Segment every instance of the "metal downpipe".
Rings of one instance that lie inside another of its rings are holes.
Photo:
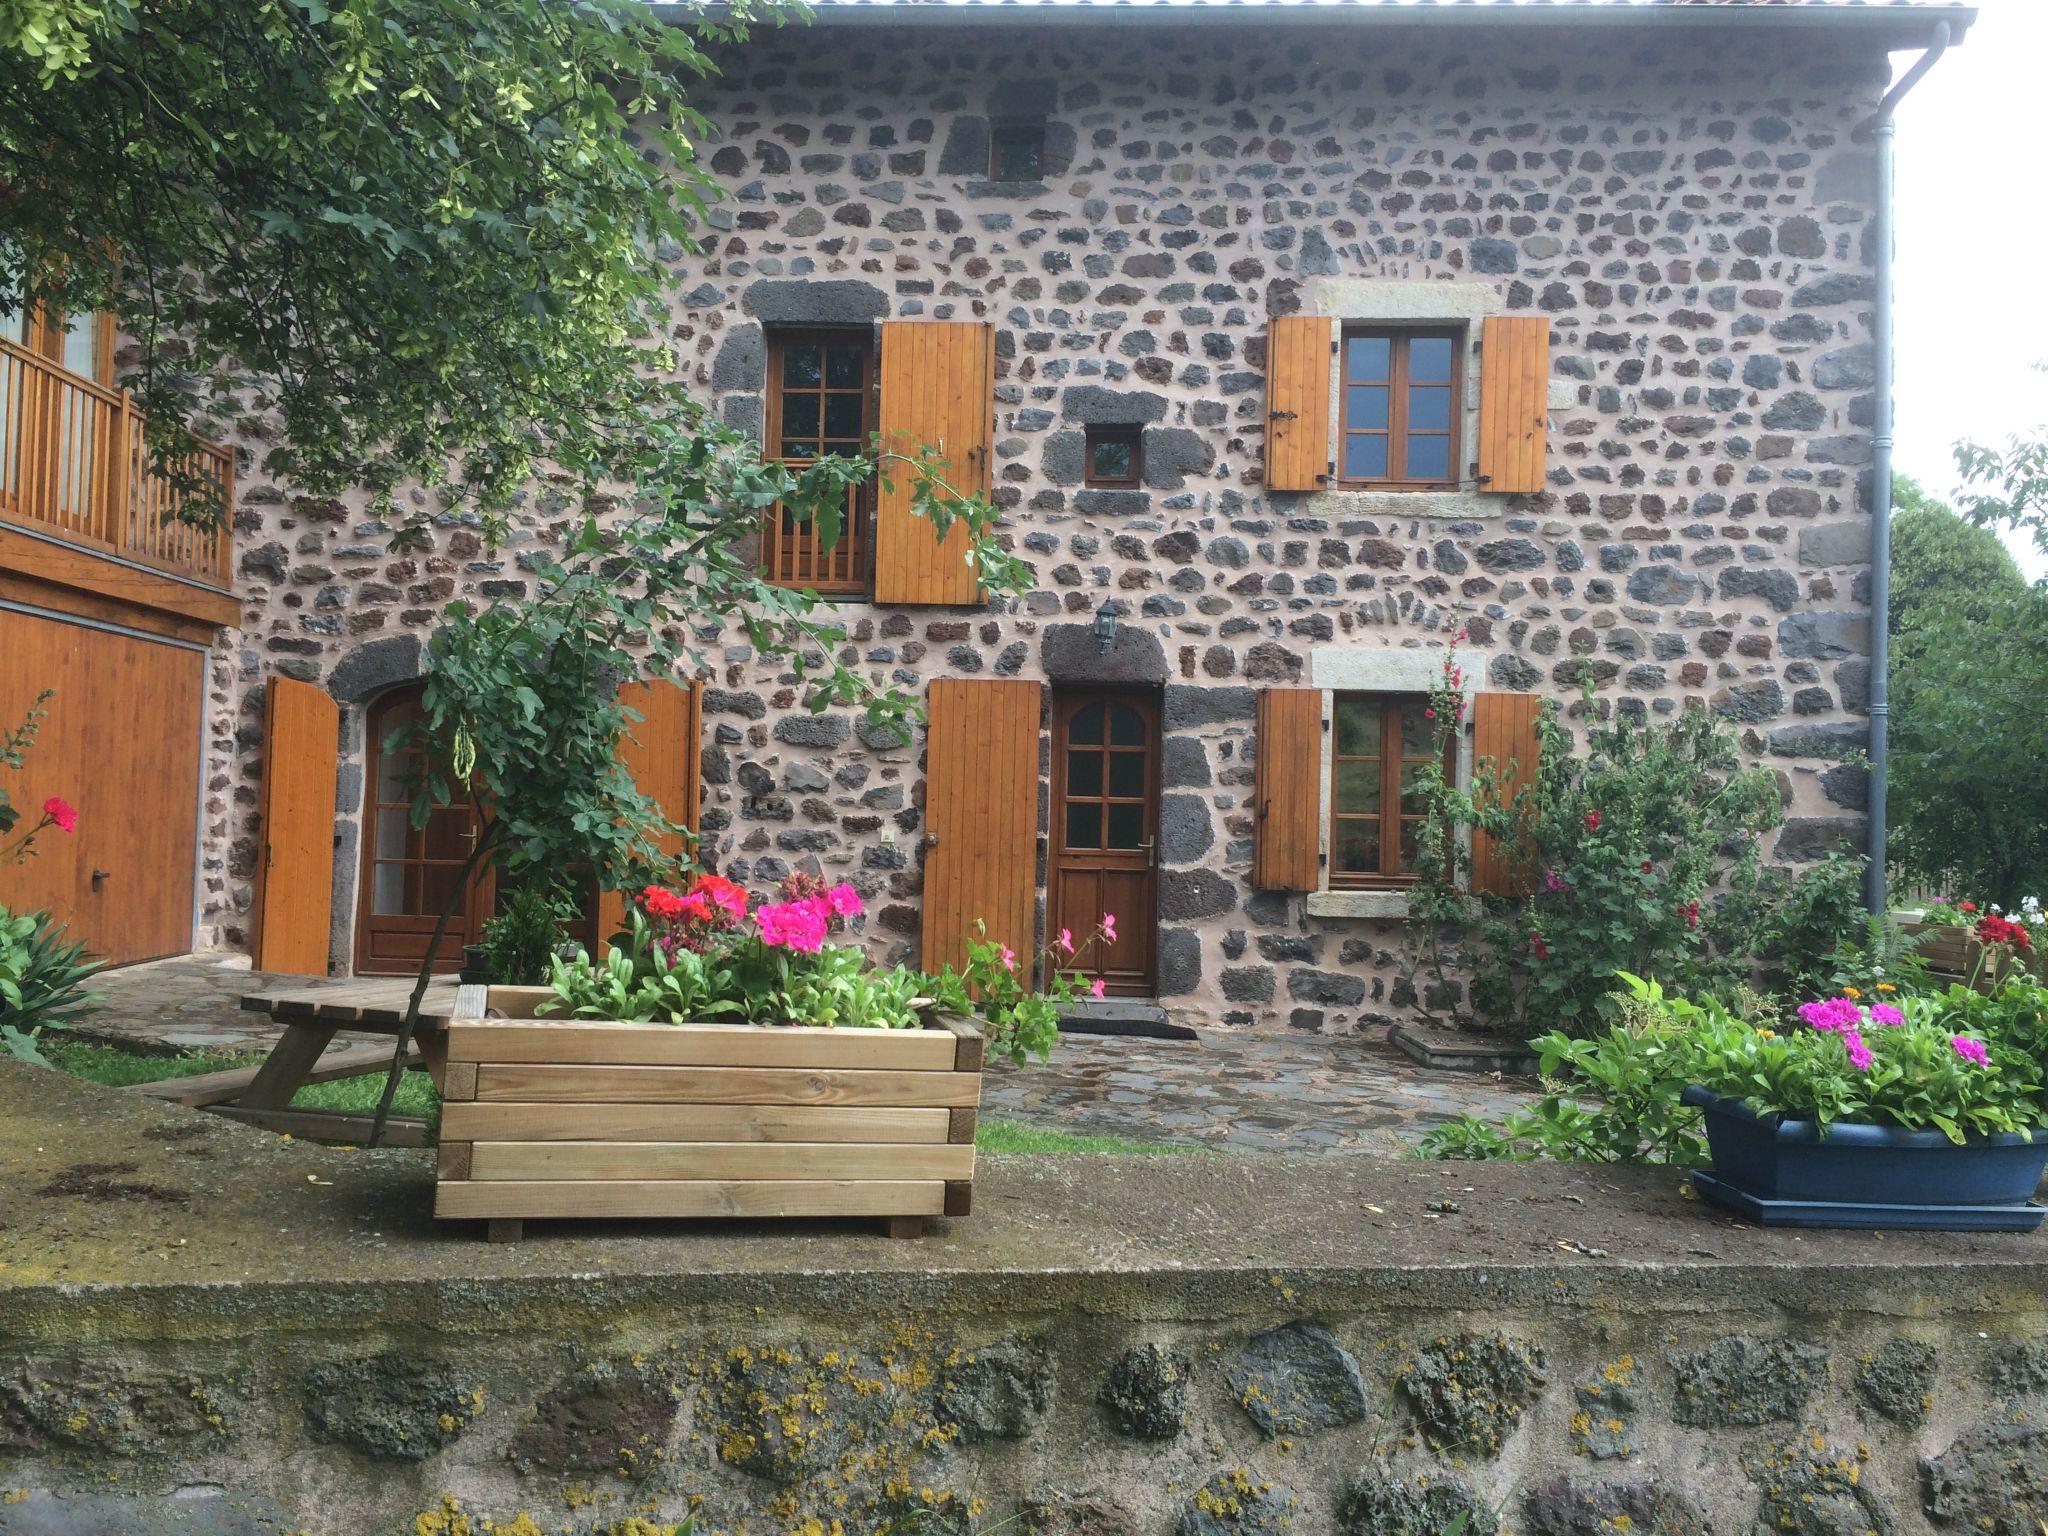
[[[1855,142],[1876,142],[1876,288],[1873,329],[1876,398],[1873,443],[1873,518],[1869,706],[1866,904],[1872,914],[1882,914],[1888,906],[1888,850],[1889,624],[1894,417],[1893,262],[1894,230],[1894,112],[1897,104],[1942,55],[1950,43],[1951,30],[1946,22],[1937,25],[1928,49],[1885,96],[1874,114],[1853,132]]]

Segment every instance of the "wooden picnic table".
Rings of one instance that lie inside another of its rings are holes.
[[[238,1000],[244,1010],[265,1013],[283,1025],[283,1032],[260,1065],[139,1085],[132,1091],[213,1112],[239,1121],[316,1140],[356,1143],[366,1141],[374,1119],[370,1114],[291,1108],[293,1097],[306,1084],[381,1073],[388,1069],[393,1047],[380,1041],[348,1042],[333,1048],[338,1033],[395,1038],[402,1028],[413,983],[407,979],[333,981],[247,993]],[[406,1057],[408,1065],[428,1063],[440,1047],[447,1018],[455,1006],[457,986],[453,979],[432,983],[423,999],[420,1025]],[[385,1145],[425,1146],[427,1124],[416,1116],[388,1117]]]

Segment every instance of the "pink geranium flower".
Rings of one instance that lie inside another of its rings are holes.
[[[1059,933],[1057,943],[1062,950],[1069,954],[1073,953],[1074,947],[1070,929],[1062,928]]]
[[[850,883],[841,882],[830,889],[825,895],[833,914],[842,917],[860,916],[864,909],[860,895]]]
[[[44,815],[61,831],[68,834],[74,831],[78,820],[78,814],[75,808],[60,797],[53,796],[46,799],[43,805]]]
[[[1859,1031],[1851,1029],[1843,1031],[1843,1037],[1852,1065],[1860,1071],[1868,1071],[1873,1063],[1873,1055],[1867,1048]]]
[[[1116,916],[1112,913],[1106,912],[1102,914],[1101,925],[1104,937],[1111,942],[1116,941]]]
[[[1103,978],[1097,976],[1089,989],[1092,997],[1099,1000],[1105,996],[1106,988]]]
[[[1951,1038],[1951,1047],[1959,1057],[1977,1066],[1989,1066],[1988,1049],[1983,1043],[1970,1037],[1958,1035]]]
[[[1016,955],[1013,949],[1006,944],[1001,946],[1000,955],[1001,962],[1006,969],[1012,971],[1016,970]]]
[[[758,909],[755,916],[764,943],[802,953],[818,953],[823,947],[831,915],[830,905],[823,899],[814,897],[775,905],[765,905]]]
[[[1872,1005],[1869,1011],[1872,1021],[1885,1027],[1897,1027],[1904,1024],[1905,1016],[1899,1008],[1890,1004],[1877,1003]]]

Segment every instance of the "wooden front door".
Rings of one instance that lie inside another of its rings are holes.
[[[422,829],[412,827],[409,814],[412,785],[421,754],[416,747],[395,752],[385,749],[390,735],[418,716],[419,692],[410,687],[387,694],[369,708],[365,742],[369,772],[365,792],[355,962],[359,975],[395,975],[416,973],[443,906],[458,882],[481,826],[474,806],[468,802],[436,810]],[[489,862],[464,888],[435,957],[435,972],[450,973],[461,967],[461,947],[478,941],[482,922],[491,909]]]
[[[1102,979],[1108,993],[1147,997],[1154,991],[1159,759],[1159,695],[1144,691],[1062,690],[1055,696],[1048,906],[1048,937],[1069,929],[1077,942],[1095,930],[1103,913],[1114,914],[1118,937],[1113,945],[1098,944],[1081,955],[1079,970]]]

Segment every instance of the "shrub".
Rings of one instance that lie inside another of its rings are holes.
[[[48,1066],[37,1047],[38,1038],[44,1030],[61,1029],[91,1009],[93,1000],[85,985],[102,963],[87,959],[84,945],[64,942],[62,925],[53,924],[47,912],[15,914],[0,906],[0,1044],[12,1057]]]
[[[544,984],[569,924],[577,918],[576,906],[558,881],[538,879],[520,883],[500,900],[498,913],[482,924],[481,947],[486,964],[497,982],[518,985]]]
[[[1601,702],[1587,695],[1583,744],[1577,747],[1554,706],[1546,704],[1538,722],[1542,756],[1532,778],[1523,765],[1480,762],[1469,794],[1446,781],[1439,751],[1420,777],[1426,817],[1410,911],[1424,940],[1418,965],[1433,971],[1433,984],[1416,988],[1425,999],[1469,1002],[1470,1019],[1490,1029],[1528,1034],[1541,1027],[1584,1036],[1613,1021],[1612,977],[1623,971],[1655,977],[1682,991],[1713,991],[1752,979],[1759,961],[1797,975],[1821,966],[1854,903],[1860,863],[1833,858],[1796,877],[1762,867],[1762,839],[1781,819],[1778,781],[1767,766],[1744,766],[1733,733],[1715,715],[1694,708],[1667,722],[1646,723],[1619,712],[1600,719]],[[1520,852],[1527,893],[1512,899],[1465,892],[1467,832],[1483,833]],[[1430,706],[1445,748],[1461,722],[1460,680],[1450,662]],[[1518,765],[1528,782],[1510,801],[1504,785]],[[1451,972],[1469,975],[1468,991]]]

